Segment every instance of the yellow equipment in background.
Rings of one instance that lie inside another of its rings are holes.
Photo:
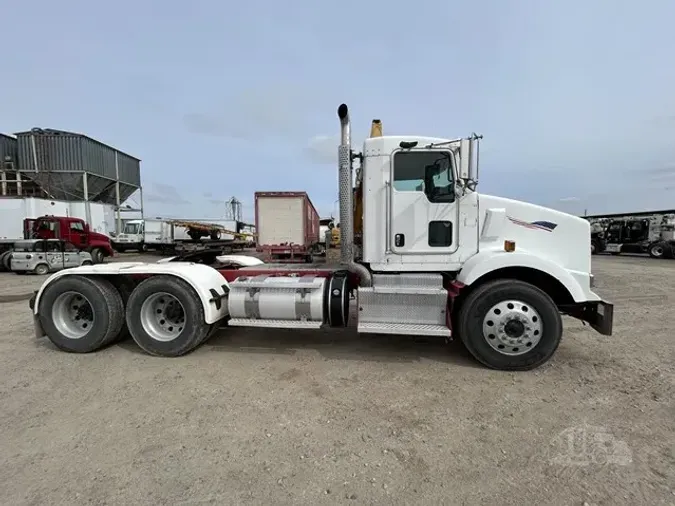
[[[356,183],[354,191],[354,230],[355,238],[361,238],[363,230],[363,200],[362,177],[360,169],[357,173]],[[378,119],[373,119],[371,125],[370,138],[379,137],[383,137],[382,122]]]
[[[337,226],[333,226],[330,231],[331,233],[331,240],[330,247],[337,248],[339,248],[341,244],[341,236],[340,232],[339,223]]]

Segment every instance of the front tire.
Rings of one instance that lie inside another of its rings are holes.
[[[460,338],[469,352],[480,362],[489,368],[501,370],[530,370],[540,366],[550,359],[559,345],[562,335],[562,320],[556,305],[548,295],[537,287],[521,281],[509,279],[502,279],[485,283],[468,294],[461,307],[457,319],[457,329]]]
[[[664,258],[666,253],[666,244],[662,242],[656,242],[658,243],[650,244],[648,252],[650,257],[658,259]]]
[[[64,277],[55,281],[47,287],[41,297],[38,312],[41,325],[50,341],[63,351],[78,353],[87,353],[95,351],[115,340],[120,334],[124,321],[123,303],[120,295],[110,282],[101,278],[97,279],[74,275]]]
[[[126,315],[127,326],[131,335],[140,348],[152,355],[168,357],[177,357],[190,352],[208,338],[213,326],[205,323],[204,312],[199,296],[189,284],[173,276],[155,276],[140,283],[134,290],[128,300]]]
[[[91,252],[92,259],[94,264],[98,264],[103,263],[105,256],[104,251],[100,248],[93,248]]]

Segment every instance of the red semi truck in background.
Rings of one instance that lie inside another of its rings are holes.
[[[8,263],[13,246],[16,241],[24,239],[42,238],[40,239],[58,238],[70,242],[80,250],[88,251],[91,255],[94,263],[102,263],[106,257],[114,256],[110,238],[103,234],[91,231],[89,225],[83,220],[79,218],[45,215],[34,219],[26,218],[23,222],[23,238],[7,239],[0,240],[0,263]]]
[[[255,222],[257,237],[257,251],[263,253],[268,259],[281,260],[288,262],[305,262],[312,263],[314,254],[319,252],[321,246],[320,235],[320,220],[319,215],[306,192],[255,192]]]

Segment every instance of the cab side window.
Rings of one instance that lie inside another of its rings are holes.
[[[84,227],[82,223],[80,222],[71,222],[70,225],[70,230],[73,231],[80,232],[84,232]]]
[[[435,203],[446,203],[453,202],[455,197],[453,170],[451,161],[452,157],[450,152],[440,151],[402,151],[394,154],[394,176],[393,186],[396,191],[417,191],[424,192],[430,202]]]
[[[52,253],[57,253],[61,252],[61,244],[57,241],[48,241],[46,245],[46,251]]]
[[[64,252],[78,252],[79,250],[73,244],[69,242],[65,242],[64,245]]]

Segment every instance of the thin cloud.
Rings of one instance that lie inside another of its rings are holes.
[[[310,139],[305,149],[305,154],[313,163],[322,164],[337,164],[338,159],[337,156],[339,141],[338,137],[336,136],[317,135]]]
[[[144,195],[144,200],[155,203],[178,205],[186,205],[191,203],[187,200],[186,200],[176,187],[163,183],[156,183],[158,182],[149,184],[149,191]]]
[[[187,113],[182,116],[182,123],[187,131],[199,135],[251,140],[269,137],[278,137],[285,138],[292,137],[309,128],[308,117],[312,109],[300,90],[290,86],[286,87],[275,85],[275,87],[247,90],[232,96],[220,106],[209,107],[209,112],[197,111]]]

